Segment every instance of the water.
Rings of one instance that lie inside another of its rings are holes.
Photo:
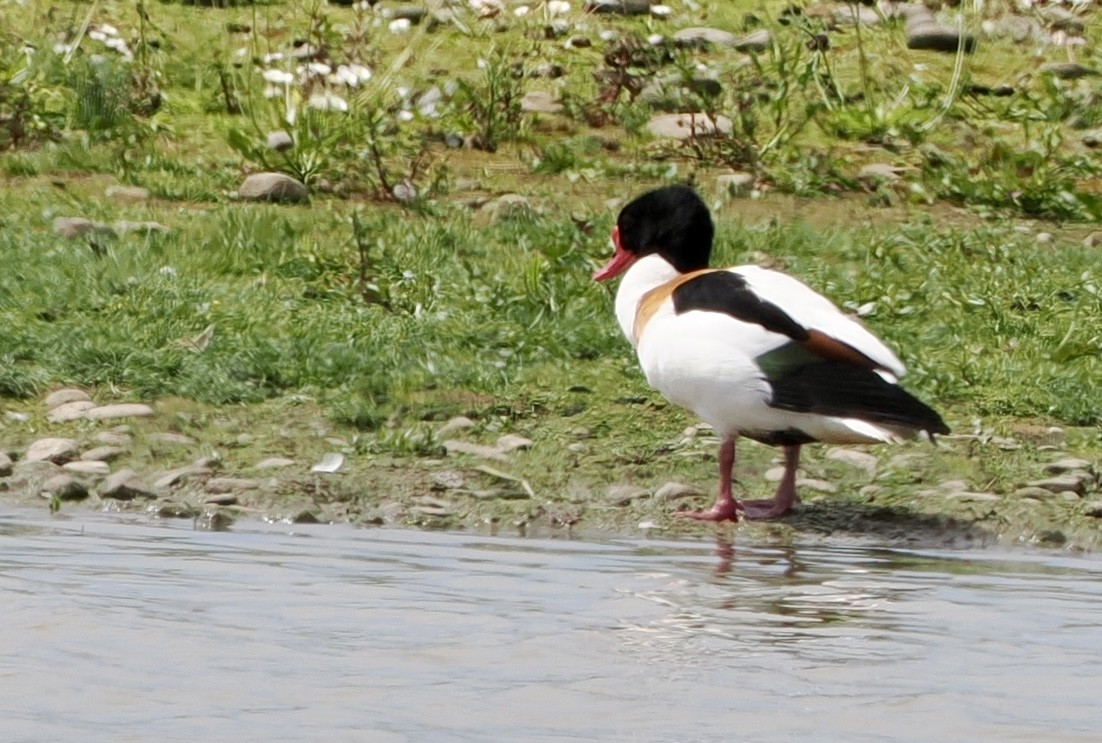
[[[921,552],[816,543],[785,546],[700,541],[616,540],[595,543],[324,526],[236,525],[233,532],[192,531],[190,523],[89,515],[53,520],[37,512],[0,513],[0,741],[791,741],[1102,741],[1102,560],[991,552]]]

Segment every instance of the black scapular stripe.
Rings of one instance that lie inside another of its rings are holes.
[[[860,419],[871,423],[899,426],[926,431],[931,434],[948,434],[950,430],[936,411],[897,385],[887,381],[874,371],[835,361],[827,361],[798,367],[778,378],[770,380],[772,391],[771,406],[779,409]]]
[[[715,271],[702,274],[678,286],[672,293],[673,306],[677,314],[695,310],[722,312],[744,322],[759,324],[769,331],[779,333],[799,342],[807,341],[809,335],[807,330],[776,305],[764,300],[750,289],[744,276],[728,271]]]

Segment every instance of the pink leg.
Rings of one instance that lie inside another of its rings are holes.
[[[741,507],[745,518],[751,520],[760,520],[774,518],[788,512],[799,499],[796,492],[795,483],[800,454],[800,445],[784,446],[785,462],[785,470],[773,500],[751,500],[742,502]]]
[[[678,515],[688,518],[705,521],[737,521],[740,508],[739,504],[734,498],[732,488],[732,474],[735,461],[735,437],[727,437],[720,446],[719,459],[720,489],[715,503],[709,511],[687,512]]]

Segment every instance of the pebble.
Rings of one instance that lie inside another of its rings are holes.
[[[131,469],[123,469],[107,477],[102,486],[101,491],[102,497],[120,500],[132,500],[136,498],[153,498],[157,495],[143,483],[135,471]]]
[[[86,418],[88,411],[97,407],[96,403],[89,400],[75,400],[77,401],[67,402],[59,405],[50,410],[47,414],[47,420],[54,423],[66,422]]]
[[[716,179],[716,188],[723,194],[730,196],[744,196],[752,192],[757,179],[752,173],[742,172],[736,172],[718,175]]]
[[[966,34],[962,37],[956,30],[941,25],[930,17],[920,21],[908,22],[906,28],[906,41],[908,49],[917,50],[925,50],[956,53],[960,47],[968,54],[974,52],[976,44],[975,37],[970,34]]]
[[[78,460],[69,462],[63,465],[63,469],[68,471],[86,475],[103,476],[110,474],[110,467],[107,462],[101,461]]]
[[[1095,76],[1099,74],[1097,70],[1077,62],[1051,62],[1041,65],[1040,72],[1045,74],[1049,74],[1061,79],[1078,79],[1086,77]]]
[[[192,446],[198,443],[194,438],[186,435],[173,432],[156,432],[149,435],[148,439],[151,443],[175,446]]]
[[[105,420],[132,417],[148,417],[154,415],[154,410],[148,405],[137,403],[124,403],[101,406],[90,409],[85,413],[85,417],[94,420]]]
[[[879,462],[877,457],[869,453],[853,449],[839,448],[831,448],[826,452],[825,457],[830,460],[840,462],[855,468],[863,470],[870,475],[875,475]]]
[[[268,172],[253,174],[247,177],[238,190],[239,197],[244,200],[277,203],[300,203],[308,201],[309,197],[306,187],[299,181],[285,174]]]
[[[263,460],[254,465],[254,469],[260,470],[271,469],[277,469],[295,465],[295,461],[291,459],[280,457],[271,457]]]
[[[659,114],[652,117],[645,127],[655,137],[681,140],[685,140],[695,137],[707,136],[717,134],[730,134],[732,130],[732,123],[730,119],[724,116],[718,116],[714,121],[707,113],[681,113]]]
[[[294,141],[290,134],[282,130],[279,130],[268,133],[266,140],[266,144],[268,148],[280,152],[292,149],[294,145]]]
[[[735,49],[747,53],[756,53],[766,51],[772,43],[772,33],[767,29],[759,29],[750,33],[735,39],[731,46]]]
[[[431,479],[434,489],[442,490],[463,488],[465,485],[465,480],[462,474],[456,470],[445,470],[431,474]]]
[[[44,438],[32,442],[26,451],[23,460],[27,462],[48,461],[60,464],[75,458],[77,454],[77,446],[75,440],[64,438]]]
[[[118,185],[108,186],[105,192],[106,197],[115,200],[129,202],[136,202],[147,201],[150,197],[150,193],[148,189],[136,186]]]
[[[11,458],[4,452],[0,451],[0,477],[6,477],[12,474],[13,468],[13,464]]]
[[[99,446],[84,452],[79,456],[82,461],[108,462],[113,461],[122,455],[126,453],[126,449],[118,446]]]
[[[461,430],[469,429],[475,427],[475,422],[469,418],[464,416],[456,416],[451,418],[440,427],[436,433],[437,438],[441,438],[445,436]]]
[[[805,478],[799,478],[796,482],[796,488],[826,493],[835,493],[838,489],[836,485],[827,481],[817,479]]]
[[[77,388],[63,388],[50,393],[45,399],[45,406],[49,411],[63,404],[80,401],[88,401],[91,399],[85,391]]]
[[[59,474],[50,478],[44,483],[42,488],[44,492],[63,501],[85,500],[89,495],[88,487],[81,481],[67,474]]]
[[[324,455],[320,461],[311,467],[310,472],[332,474],[338,472],[344,464],[344,458],[343,454],[335,452],[329,452]]]

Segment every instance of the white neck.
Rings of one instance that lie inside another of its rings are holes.
[[[637,260],[626,272],[621,282],[616,295],[615,308],[617,319],[624,335],[634,347],[635,339],[633,328],[639,303],[645,294],[655,288],[678,277],[680,273],[662,257],[652,254]]]

